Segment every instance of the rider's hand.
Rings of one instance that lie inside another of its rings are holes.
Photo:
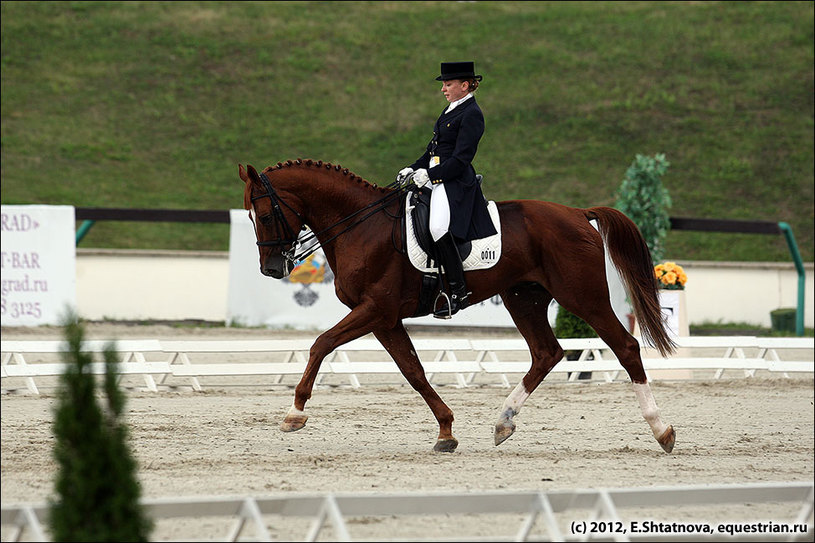
[[[396,182],[401,185],[405,184],[409,177],[414,171],[411,167],[408,167],[401,169],[396,178]]]
[[[423,187],[430,182],[430,180],[426,169],[419,169],[414,172],[413,176],[413,180],[417,187]]]

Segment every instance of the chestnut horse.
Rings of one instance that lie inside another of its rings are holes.
[[[402,188],[379,188],[336,164],[300,159],[271,166],[258,173],[254,167],[239,165],[239,176],[244,182],[244,204],[254,224],[262,274],[279,279],[287,276],[293,267],[299,231],[307,226],[315,233],[333,273],[336,295],[351,311],[338,324],[318,336],[310,351],[304,374],[296,387],[293,403],[280,427],[287,432],[303,428],[308,418],[304,410],[324,358],[339,346],[371,332],[381,342],[411,386],[421,395],[439,423],[439,433],[434,451],[452,451],[459,445],[452,432],[453,414],[428,381],[402,320],[417,315],[422,279],[402,250],[401,216],[404,203]],[[552,299],[587,322],[610,347],[629,376],[644,417],[664,451],[671,452],[675,441],[674,429],[662,421],[643,368],[638,341],[623,327],[612,309],[605,274],[605,246],[624,283],[645,340],[665,355],[676,349],[664,326],[650,253],[636,225],[622,213],[608,206],[579,209],[543,201],[517,200],[497,203],[501,221],[502,255],[493,268],[464,272],[472,305],[499,294],[518,329],[528,343],[532,360],[530,369],[504,402],[493,434],[497,446],[515,432],[514,416],[564,354],[549,324],[546,311]]]

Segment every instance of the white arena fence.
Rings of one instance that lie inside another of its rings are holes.
[[[156,522],[191,520],[196,524],[207,521],[208,541],[271,541],[275,540],[336,541],[778,541],[813,541],[813,482],[787,482],[745,484],[546,491],[493,491],[469,492],[288,494],[259,497],[206,497],[143,499],[147,514]],[[47,541],[48,506],[44,505],[2,505],[2,524],[5,541]],[[772,519],[727,520],[727,506],[761,510],[761,506],[776,506],[777,516]],[[422,538],[399,539],[383,538],[381,533],[404,534],[404,523],[410,522],[410,517],[422,517]],[[491,534],[471,534],[474,521],[481,514],[488,520]],[[379,533],[373,538],[365,533],[366,525],[378,525]],[[685,512],[686,508],[705,511],[703,519]],[[201,541],[182,535],[182,541]],[[223,534],[214,533],[217,526],[223,528]]]
[[[183,340],[130,339],[113,341],[122,358],[117,370],[121,376],[139,376],[148,391],[188,386],[197,391],[203,390],[202,380],[207,379],[207,386],[223,385],[229,377],[268,376],[273,384],[284,384],[285,376],[302,376],[313,340]],[[643,348],[643,363],[650,380],[699,378],[720,379],[726,372],[749,378],[760,372],[783,376],[814,373],[814,338],[770,338],[749,336],[677,337],[678,349],[674,355],[664,359],[653,349]],[[465,387],[489,382],[511,387],[509,376],[526,373],[532,361],[524,339],[414,339],[414,346],[432,383],[439,384],[439,375],[446,375],[454,386]],[[2,390],[6,392],[24,389],[38,395],[40,386],[57,386],[57,377],[65,371],[65,364],[60,358],[68,344],[58,340],[2,340]],[[341,346],[327,357],[321,366],[318,385],[329,375],[340,376],[355,388],[362,386],[361,375],[389,375],[404,382],[395,363],[375,339],[362,338]],[[599,338],[559,339],[562,348],[574,359],[561,361],[551,372],[567,381],[576,381],[582,372],[591,372],[592,378],[606,381],[627,380],[628,376],[608,346]],[[101,354],[109,341],[93,340],[83,343],[83,350]],[[89,368],[93,374],[104,374],[104,363],[94,362]],[[224,362],[226,354],[233,360],[238,356],[240,361]],[[244,380],[240,384],[258,384],[257,380]]]

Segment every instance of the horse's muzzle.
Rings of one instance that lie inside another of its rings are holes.
[[[261,268],[261,272],[264,276],[271,277],[277,279],[281,279],[285,277],[285,274],[280,270],[275,269]]]
[[[288,276],[294,267],[294,265],[290,260],[285,258],[280,255],[274,255],[269,257],[262,263],[261,272],[264,276],[280,279]]]

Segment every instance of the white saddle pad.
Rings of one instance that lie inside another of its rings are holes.
[[[477,240],[471,240],[472,249],[469,255],[463,262],[463,271],[487,269],[495,265],[501,257],[501,234],[500,217],[495,202],[491,200],[488,204],[488,210],[497,234]],[[429,258],[426,252],[420,247],[415,234],[411,213],[412,207],[407,198],[406,203],[406,215],[407,253],[411,262],[416,269],[423,272],[433,272],[438,270],[438,264]]]

